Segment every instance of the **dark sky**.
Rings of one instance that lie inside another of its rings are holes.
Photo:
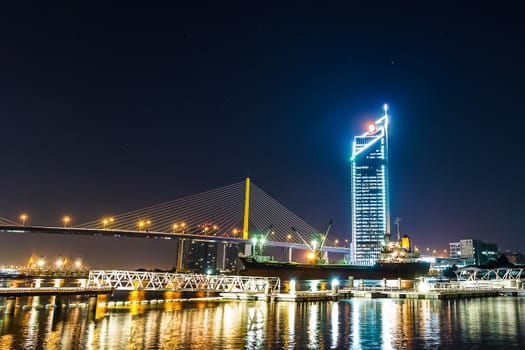
[[[422,247],[448,248],[448,242],[470,237],[495,242],[504,250],[525,251],[525,233],[523,227],[524,117],[525,50],[522,11],[511,5],[448,7],[419,2],[414,6],[375,2],[289,2],[232,3],[224,2],[189,2],[171,7],[149,7],[127,3],[90,7],[90,2],[54,7],[45,2],[0,8],[0,117],[2,128],[0,151],[2,159],[0,216],[16,219],[21,212],[29,212],[32,224],[59,225],[60,217],[67,212],[78,223],[171,200],[240,181],[249,175],[255,184],[313,226],[322,228],[330,218],[335,219],[331,235],[350,236],[349,175],[352,136],[362,133],[367,122],[381,116],[383,103],[390,104],[390,169],[392,218],[403,217],[402,228]]]

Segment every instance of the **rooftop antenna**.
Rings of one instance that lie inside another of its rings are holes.
[[[388,109],[388,105],[385,103],[383,107],[384,111],[384,115],[387,116]]]
[[[402,219],[398,217],[399,218],[396,218],[394,223],[397,227],[397,241],[400,242],[400,223]]]

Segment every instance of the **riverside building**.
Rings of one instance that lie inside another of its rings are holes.
[[[390,223],[388,184],[388,123],[387,104],[384,108],[384,115],[376,121],[368,125],[368,129],[365,133],[354,137],[352,148],[351,165],[351,185],[352,251],[351,259],[353,264],[362,265],[373,265],[380,257],[382,251],[386,244],[386,239],[390,232]]]

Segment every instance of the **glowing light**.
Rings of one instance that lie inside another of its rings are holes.
[[[315,292],[318,291],[318,286],[320,282],[319,280],[312,280],[311,283],[311,291]]]
[[[64,224],[64,228],[68,227],[67,226],[71,221],[71,220],[70,216],[64,216],[62,219],[62,220]]]
[[[333,279],[331,283],[333,287],[334,286],[338,286],[339,284],[339,280],[337,279]]]
[[[368,126],[368,132],[371,134],[375,132],[376,131],[376,127],[375,123],[370,123]]]
[[[20,219],[22,223],[22,225],[25,225],[26,219],[27,221],[28,215],[26,214],[21,214],[20,217]]]
[[[103,227],[103,229],[106,229],[108,226],[109,225],[114,222],[114,218],[112,217],[108,218],[104,218],[102,221]]]
[[[291,281],[290,279],[290,284],[289,291],[291,294],[295,293],[296,287],[296,282],[293,278]]]
[[[313,260],[315,256],[316,255],[312,252],[309,252],[307,256],[307,257],[309,260]]]

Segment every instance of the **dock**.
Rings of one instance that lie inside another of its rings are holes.
[[[369,299],[385,298],[396,299],[415,299],[440,300],[474,298],[493,297],[504,296],[525,297],[525,289],[517,290],[513,289],[509,290],[497,289],[459,289],[435,290],[422,292],[413,290],[387,290],[389,289],[379,290],[342,289],[335,292],[330,290],[322,291],[296,291],[292,293],[274,293],[270,294],[258,293],[221,293],[220,296],[226,300],[261,300],[283,302],[303,302],[326,301],[336,301],[342,299],[362,298]]]
[[[96,309],[98,296],[102,294],[111,294],[115,288],[105,286],[103,287],[33,287],[11,288],[0,288],[0,298],[5,298],[4,313],[12,315],[17,306],[16,303],[17,298],[21,297],[38,296],[55,296],[55,302],[54,307],[61,308],[63,304],[62,301],[62,297],[76,295],[84,295],[88,296],[88,306],[91,312]]]

